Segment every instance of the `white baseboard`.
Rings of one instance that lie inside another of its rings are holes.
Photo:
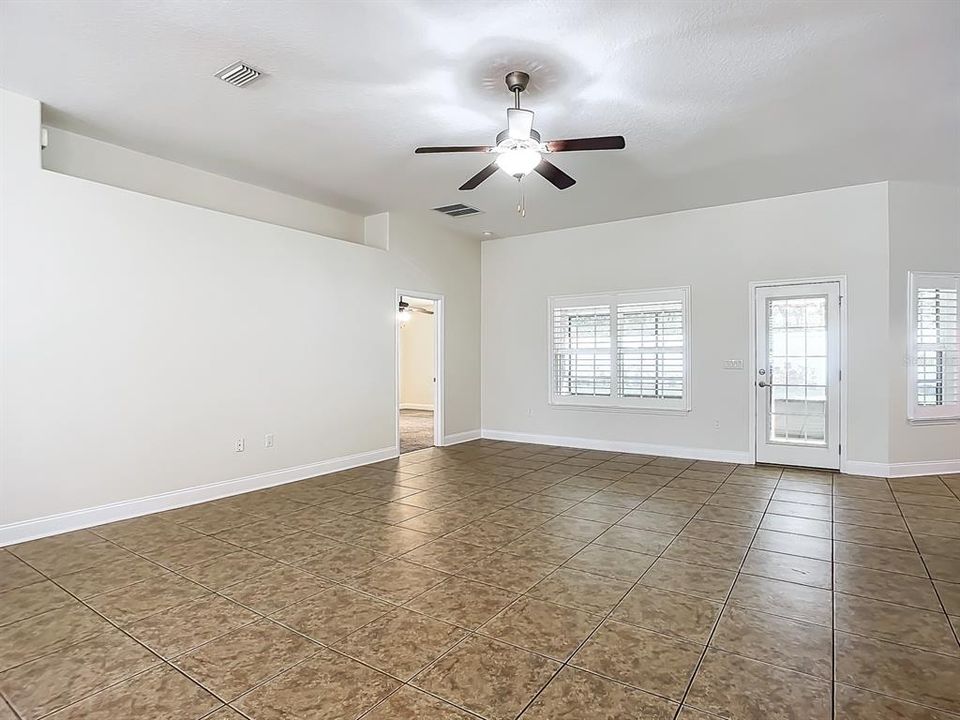
[[[658,445],[623,441],[614,441],[585,438],[519,433],[484,428],[481,436],[487,439],[560,446],[587,449],[651,455],[732,463],[752,463],[748,451],[738,451]]]
[[[402,403],[399,403],[399,410],[419,410],[434,411],[434,404]]]
[[[906,463],[895,463],[891,464],[863,461],[848,460],[845,464],[843,471],[849,474],[889,478],[895,478],[930,475],[939,475],[960,473],[960,459],[956,460],[934,461],[926,461]]]
[[[455,445],[461,443],[480,439],[482,436],[480,430],[473,430],[444,436],[443,441],[443,446]]]
[[[0,526],[0,547],[39,538],[208,501],[305,479],[397,457],[395,446],[376,450],[322,461],[169,492]]]

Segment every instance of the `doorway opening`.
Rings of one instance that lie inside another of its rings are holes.
[[[422,450],[442,444],[441,360],[442,356],[442,297],[431,293],[397,291],[397,306],[396,364],[397,370],[397,451],[401,454]]]
[[[751,387],[752,445],[756,462],[835,470],[841,469],[844,463],[845,417],[845,393],[842,381],[845,358],[845,326],[842,302],[845,282],[842,277],[776,283],[752,284],[751,290],[753,311],[751,340],[753,381]]]

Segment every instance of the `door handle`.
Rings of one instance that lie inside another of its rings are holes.
[[[763,380],[761,380],[757,383],[759,387],[763,388],[768,387],[772,387],[772,384],[767,382]]]

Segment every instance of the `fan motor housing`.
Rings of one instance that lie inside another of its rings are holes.
[[[495,145],[499,145],[505,140],[509,137],[509,130],[505,129],[499,133],[496,137]],[[531,129],[530,134],[530,139],[535,141],[537,143],[541,143],[541,137],[538,131]]]

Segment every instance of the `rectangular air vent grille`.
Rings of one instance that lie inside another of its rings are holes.
[[[436,211],[451,217],[463,217],[480,214],[482,211],[470,206],[459,203],[455,204],[442,206],[433,208]]]
[[[243,87],[251,83],[262,76],[262,72],[242,62],[236,62],[216,73],[216,77],[229,84],[239,87]]]

